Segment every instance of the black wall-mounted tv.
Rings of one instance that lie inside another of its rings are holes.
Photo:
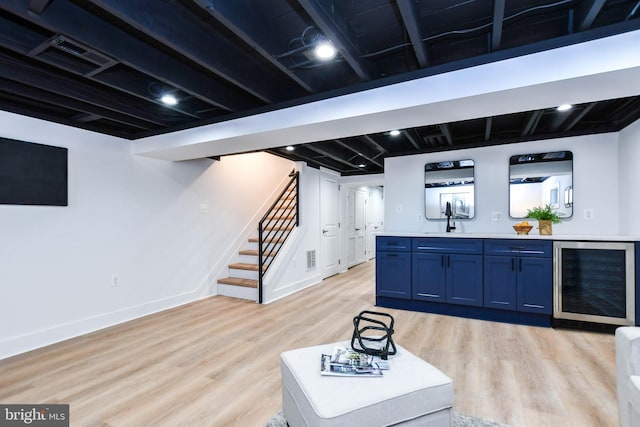
[[[68,150],[65,148],[0,138],[0,204],[29,205],[68,206]]]

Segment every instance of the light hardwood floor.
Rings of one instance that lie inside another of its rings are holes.
[[[262,305],[216,296],[18,356],[0,361],[0,403],[70,403],[72,426],[262,426],[281,406],[279,355],[284,350],[350,339],[353,316],[365,309],[374,309],[374,262],[368,262],[304,291],[268,305]],[[617,426],[614,336],[605,334],[513,325],[380,308],[396,318],[396,342],[444,371],[455,381],[455,411],[519,427],[562,426]]]

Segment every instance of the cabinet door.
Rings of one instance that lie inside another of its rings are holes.
[[[523,257],[517,259],[518,264],[517,289],[517,311],[547,314],[552,314],[552,258],[529,258]]]
[[[483,257],[478,255],[445,255],[446,259],[446,301],[449,303],[474,306],[483,306],[483,277],[482,273],[483,267]]]
[[[445,282],[446,278],[445,273],[445,259],[446,255],[440,254],[432,254],[414,253],[412,260],[412,294],[414,299],[436,302],[445,302]]]
[[[516,278],[517,258],[505,256],[484,256],[484,306],[493,308],[511,310],[516,310]]]
[[[387,297],[406,299],[411,299],[411,253],[379,251],[376,256],[376,295]]]

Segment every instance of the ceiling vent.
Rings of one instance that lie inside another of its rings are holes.
[[[63,35],[59,35],[51,41],[51,46],[68,53],[81,58],[99,66],[103,66],[114,62],[112,59],[90,48],[86,47],[79,43]]]
[[[74,54],[78,56],[81,56],[87,53],[87,50],[78,45],[71,42],[65,39],[61,38],[54,39],[54,42],[56,47],[60,49]]]

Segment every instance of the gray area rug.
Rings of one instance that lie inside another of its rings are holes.
[[[453,427],[509,427],[505,425],[469,416],[462,415],[454,412],[453,423]],[[287,427],[287,424],[282,412],[280,410],[266,425],[265,427]]]

